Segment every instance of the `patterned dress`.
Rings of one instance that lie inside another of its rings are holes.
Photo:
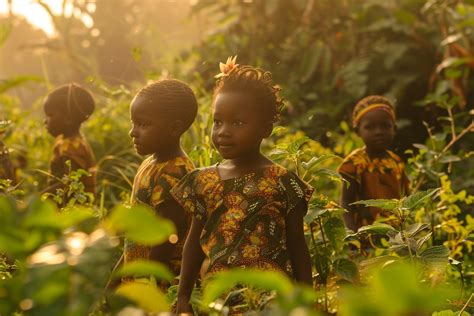
[[[170,194],[171,188],[178,183],[181,178],[194,169],[193,163],[186,157],[178,157],[165,162],[157,162],[153,155],[143,161],[138,170],[133,184],[132,195],[132,204],[141,203],[145,204],[156,210],[162,203],[173,199]],[[172,271],[175,275],[179,275],[180,271],[182,251],[191,220],[190,216],[185,214],[186,218],[186,225],[182,227],[177,227],[178,240],[175,245],[171,261],[169,264]],[[142,259],[149,259],[151,250],[151,247],[140,245],[128,240],[125,241],[124,259],[125,263],[133,260]]]
[[[400,157],[391,151],[387,150],[387,157],[370,159],[365,147],[354,150],[346,157],[337,171],[344,177],[354,180],[358,185],[358,190],[356,200],[381,199],[401,198],[409,193],[409,181],[405,174],[404,165]],[[373,207],[369,207],[367,212],[363,216],[364,208],[359,208],[358,214],[354,214],[354,221],[357,228],[362,226],[372,224],[380,215],[384,216],[381,209]]]
[[[93,152],[88,142],[83,136],[65,137],[62,134],[56,137],[53,149],[53,156],[50,165],[50,173],[56,178],[50,179],[50,185],[57,182],[57,178],[61,178],[68,169],[65,163],[68,159],[75,164],[81,169],[84,169],[92,174],[89,176],[82,176],[81,181],[84,185],[86,191],[95,194],[96,174],[96,164]]]
[[[211,274],[227,268],[238,267],[249,267],[281,271],[292,277],[292,268],[286,242],[286,216],[293,216],[292,212],[295,207],[301,203],[306,206],[314,190],[294,174],[281,166],[275,164],[241,177],[222,180],[219,175],[216,166],[196,170],[187,175],[177,186],[173,188],[171,193],[180,204],[197,218],[206,221],[200,239],[200,244],[209,262],[206,273]]]

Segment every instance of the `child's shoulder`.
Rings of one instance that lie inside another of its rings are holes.
[[[139,169],[144,170],[148,170],[149,173],[160,174],[167,174],[175,176],[180,178],[187,174],[195,169],[193,164],[191,160],[187,157],[178,157],[162,162],[158,162],[154,156],[155,155],[149,155],[141,164]]]
[[[387,150],[387,153],[389,157],[399,163],[403,163],[402,159],[395,153],[389,150]]]
[[[72,153],[89,149],[89,144],[86,139],[82,136],[64,137],[62,134],[56,137],[53,148],[60,155],[68,153]]]

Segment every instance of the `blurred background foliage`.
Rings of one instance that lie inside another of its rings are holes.
[[[281,275],[248,274],[247,304],[270,315],[298,313],[313,315],[313,306],[327,314],[356,315],[425,315],[437,310],[436,315],[472,314],[474,221],[473,215],[474,192],[473,77],[474,59],[474,0],[211,0],[124,0],[102,1],[85,0],[31,1],[36,11],[51,17],[51,34],[35,28],[22,15],[16,14],[13,6],[21,0],[0,0],[0,89],[0,119],[12,121],[2,136],[11,153],[20,184],[6,190],[11,197],[0,200],[1,224],[0,247],[8,256],[0,260],[0,275],[7,283],[0,283],[1,311],[6,314],[16,311],[34,315],[69,314],[83,315],[86,310],[98,315],[114,313],[135,302],[124,315],[169,310],[177,292],[172,286],[166,296],[148,283],[118,289],[127,302],[104,288],[118,277],[110,273],[121,247],[118,241],[128,230],[114,221],[114,213],[125,217],[121,204],[127,204],[134,174],[142,158],[135,154],[129,136],[129,104],[135,92],[149,81],[173,76],[192,85],[201,107],[195,123],[183,139],[183,146],[197,166],[211,165],[220,159],[209,138],[212,121],[212,88],[219,61],[238,54],[238,63],[255,65],[272,71],[275,82],[280,85],[287,104],[281,124],[263,146],[266,155],[293,170],[316,188],[306,221],[306,235],[313,261],[314,291],[293,286]],[[404,217],[406,227],[394,228],[380,223],[357,232],[346,232],[340,215],[344,212],[337,204],[340,183],[335,169],[343,156],[363,144],[350,127],[351,110],[358,99],[369,94],[384,94],[396,103],[398,129],[394,148],[406,161],[415,196],[391,204],[394,213]],[[90,141],[98,161],[99,196],[92,205],[74,205],[61,211],[64,224],[57,224],[57,209],[33,196],[45,186],[52,142],[43,125],[42,100],[52,87],[75,80],[92,91],[98,105],[82,131]],[[240,275],[224,275],[194,293],[193,305],[205,313],[226,314],[224,302],[219,299],[219,289],[228,288]],[[158,279],[170,277],[162,268],[144,265],[119,272],[127,276],[143,268]],[[372,252],[364,253],[359,240],[377,241]],[[46,263],[37,258],[54,249],[57,261]],[[256,291],[253,287],[267,289],[271,282],[276,293]],[[80,240],[81,251],[74,252],[71,240]],[[392,284],[404,278],[406,282],[393,289]],[[145,212],[141,219],[143,225],[150,224]],[[76,293],[84,293],[80,300],[70,300]],[[372,266],[389,267],[370,273]],[[100,263],[104,269],[92,271]],[[147,294],[137,298],[136,291]],[[139,230],[133,233],[144,239]]]

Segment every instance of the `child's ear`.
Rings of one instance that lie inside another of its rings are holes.
[[[182,120],[175,120],[169,123],[169,132],[171,136],[178,137],[184,132],[184,124]]]

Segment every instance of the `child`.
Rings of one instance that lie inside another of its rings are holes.
[[[365,147],[354,150],[344,160],[338,170],[341,175],[348,183],[343,184],[341,199],[341,205],[349,211],[344,217],[345,223],[348,228],[355,231],[362,226],[372,224],[382,213],[380,209],[372,207],[366,207],[351,205],[354,201],[373,199],[384,199],[399,198],[408,194],[409,182],[404,171],[404,164],[398,156],[387,148],[391,146],[395,133],[395,114],[393,104],[385,97],[375,95],[366,97],[358,102],[353,111],[353,126],[356,132],[365,143]]]
[[[57,88],[48,94],[43,106],[45,115],[45,122],[48,132],[55,137],[55,141],[53,149],[53,155],[50,165],[50,173],[53,177],[49,182],[49,187],[44,191],[56,194],[57,189],[63,188],[63,183],[60,181],[62,177],[77,169],[82,169],[88,171],[91,175],[83,175],[80,180],[84,186],[84,191],[95,195],[95,180],[96,176],[95,165],[96,164],[93,152],[87,140],[81,135],[80,130],[81,124],[88,119],[94,110],[95,104],[92,95],[83,87],[75,83],[71,83]],[[66,162],[70,160],[70,166]]]
[[[136,151],[142,155],[150,155],[140,166],[134,180],[132,192],[132,204],[141,203],[151,206],[160,216],[173,220],[178,234],[171,236],[169,242],[153,247],[148,247],[136,244],[128,240],[125,241],[124,262],[140,259],[149,259],[159,261],[166,264],[176,276],[180,273],[182,249],[190,223],[190,219],[181,207],[171,196],[169,191],[181,178],[195,168],[180,146],[181,135],[192,125],[197,113],[197,101],[191,88],[183,82],[173,79],[165,79],[150,84],[140,90],[132,101],[130,109],[132,128],[130,132]]]
[[[237,267],[248,267],[281,271],[301,282],[311,284],[311,267],[310,258],[303,231],[303,217],[307,211],[307,204],[313,190],[293,173],[274,163],[260,153],[260,145],[263,139],[270,136],[274,122],[278,119],[282,101],[277,94],[279,89],[272,85],[272,78],[269,72],[253,67],[235,65],[235,58],[228,60],[227,64],[221,64],[221,73],[215,87],[212,139],[214,145],[224,159],[221,163],[191,172],[172,190],[172,194],[188,212],[193,214],[192,224],[183,252],[183,262],[178,293],[177,313],[191,312],[189,299],[204,258],[209,262],[205,274],[211,274],[221,270]]]

